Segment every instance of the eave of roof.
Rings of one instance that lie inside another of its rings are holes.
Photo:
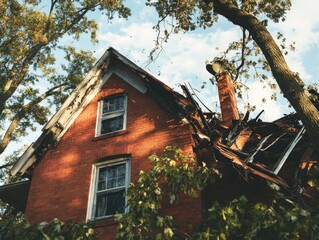
[[[3,202],[7,203],[11,206],[20,211],[23,212],[25,211],[26,203],[27,203],[28,195],[31,183],[32,182],[28,180],[26,181],[8,184],[1,186],[0,187],[0,198]]]

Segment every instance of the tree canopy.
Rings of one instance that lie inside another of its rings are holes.
[[[78,40],[83,35],[90,35],[92,42],[96,42],[96,32],[98,28],[96,21],[87,17],[88,13],[98,10],[109,18],[116,14],[125,18],[130,15],[130,10],[124,6],[122,0],[112,1],[84,0],[73,1],[69,0],[54,0],[48,1],[26,0],[22,1],[12,0],[5,0],[0,2],[0,112],[0,129],[2,133],[0,137],[0,154],[4,151],[10,142],[18,139],[22,136],[26,135],[28,130],[35,130],[36,124],[45,125],[51,108],[59,105],[76,85],[81,81],[83,76],[91,67],[95,60],[89,51],[78,50],[74,46],[63,43],[62,38],[67,36]],[[64,61],[58,58],[64,55]]]

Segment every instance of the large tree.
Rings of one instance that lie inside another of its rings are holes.
[[[317,152],[319,152],[319,114],[318,109],[314,106],[304,85],[298,74],[290,69],[285,59],[286,49],[285,40],[280,33],[277,38],[282,40],[284,44],[278,44],[270,33],[267,28],[268,21],[278,22],[285,20],[285,16],[291,5],[291,0],[203,0],[185,0],[173,1],[163,0],[151,1],[147,0],[147,5],[155,7],[160,19],[156,28],[159,32],[157,44],[161,44],[161,40],[167,40],[171,33],[181,31],[190,31],[200,27],[206,28],[213,26],[214,22],[218,22],[218,16],[222,16],[241,28],[243,32],[243,37],[240,41],[230,44],[230,49],[241,49],[242,53],[235,71],[247,73],[250,66],[254,67],[261,63],[262,69],[270,69],[284,96],[296,111],[306,128],[309,135],[317,147]],[[247,57],[253,53],[256,55],[263,54],[265,61],[261,60],[248,60]],[[256,77],[264,78],[266,75],[257,73]],[[164,24],[168,21],[171,24]],[[247,68],[243,71],[244,65]],[[169,30],[166,26],[170,26]],[[252,43],[249,46],[248,42]]]
[[[87,17],[88,13],[98,10],[111,18],[116,14],[126,18],[130,13],[129,9],[124,6],[122,0],[53,0],[49,1],[33,0],[1,0],[0,5],[0,132],[0,154],[5,150],[10,142],[18,139],[26,134],[28,130],[34,129],[37,123],[41,125],[45,123],[52,107],[59,105],[72,89],[81,81],[83,76],[90,68],[94,61],[92,53],[77,49],[71,45],[71,41],[62,41],[62,37],[70,37],[78,40],[81,35],[89,35],[92,41],[96,41],[97,22]],[[60,57],[65,56],[64,62]]]

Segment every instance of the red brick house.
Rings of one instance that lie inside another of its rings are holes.
[[[76,221],[97,220],[97,228],[103,235],[103,239],[114,239],[116,224],[111,217],[116,211],[126,213],[126,200],[123,194],[129,183],[137,181],[140,170],[148,170],[151,166],[147,158],[153,153],[161,153],[165,147],[171,145],[180,147],[187,153],[197,155],[197,160],[205,162],[223,172],[223,178],[213,186],[208,186],[202,194],[202,199],[181,198],[178,204],[166,210],[174,216],[178,225],[183,228],[189,224],[201,222],[201,207],[209,207],[212,201],[230,199],[244,195],[253,200],[263,201],[269,197],[265,183],[269,181],[277,184],[289,192],[306,192],[301,179],[318,159],[314,152],[314,148],[296,114],[291,114],[270,123],[260,121],[258,116],[248,121],[249,113],[241,118],[238,113],[235,96],[230,77],[218,61],[207,64],[207,70],[215,75],[218,85],[222,120],[217,119],[212,112],[202,112],[188,88],[182,85],[186,97],[179,94],[110,47],[43,129],[43,132],[36,142],[31,145],[11,170],[11,174],[28,178],[28,181],[2,186],[0,190],[0,198],[25,213],[26,218],[32,223],[37,223],[57,217],[62,220],[72,219]]]

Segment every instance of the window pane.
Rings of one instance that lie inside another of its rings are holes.
[[[124,129],[123,128],[124,117],[123,115],[121,116],[109,119],[102,120],[101,133],[102,134],[108,133],[120,130]]]
[[[122,190],[110,193],[99,194],[97,197],[95,216],[95,217],[99,217],[111,215],[115,214],[116,212],[123,213],[124,213],[125,206],[125,202],[124,189],[122,189]]]
[[[97,197],[96,208],[95,217],[105,216],[106,215],[107,203],[107,196],[105,195],[100,195],[98,196]]]
[[[95,194],[95,208],[93,213],[95,218],[113,215],[117,212],[121,213],[125,213],[125,208],[126,198],[124,193],[126,188],[127,180],[127,162],[122,162],[120,163],[115,163],[115,165],[108,165],[99,167],[97,172],[98,176],[96,176],[97,184],[97,188]]]
[[[115,166],[111,166],[107,168],[108,172],[108,178],[115,178],[116,176],[116,170],[118,167],[116,164]]]
[[[126,169],[126,165],[124,164],[122,165],[120,165],[117,170],[118,170],[117,173],[117,185],[118,187],[125,186],[125,179]]]
[[[107,168],[107,175],[106,173],[107,179],[107,189],[117,188],[118,187],[125,186],[125,179],[126,169],[126,165],[125,163],[117,165],[108,167]]]
[[[125,176],[126,172],[126,164],[120,164],[122,165],[118,165],[117,170],[117,175],[120,177]]]
[[[118,187],[116,185],[116,178],[110,178],[109,180],[108,178],[107,185],[107,189],[110,189]]]
[[[98,184],[98,191],[103,190],[107,189],[106,188],[107,171],[107,168],[101,168],[99,169]]]
[[[124,110],[124,104],[125,96],[123,95],[119,96],[113,97],[112,98],[108,98],[103,101],[103,113],[108,113],[116,111]]]

